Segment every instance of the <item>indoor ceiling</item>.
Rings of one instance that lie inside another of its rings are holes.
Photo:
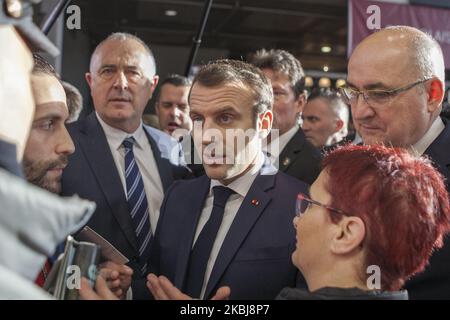
[[[231,58],[245,58],[249,53],[261,48],[282,48],[294,53],[301,61],[305,69],[321,71],[326,64],[330,72],[346,72],[347,17],[347,0],[214,0],[201,45],[201,48],[227,49]],[[83,31],[88,33],[94,44],[113,31],[127,31],[137,34],[149,43],[156,44],[191,47],[193,38],[200,23],[204,4],[204,0],[73,0],[72,4],[76,4],[81,7]],[[322,46],[329,46],[332,50],[327,53],[322,52]]]

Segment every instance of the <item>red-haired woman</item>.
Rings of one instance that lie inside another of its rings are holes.
[[[322,172],[310,189],[310,197],[300,194],[298,202],[298,216],[293,220],[297,233],[297,246],[292,258],[294,263],[304,275],[308,285],[308,290],[286,288],[279,294],[278,299],[407,299],[407,291],[399,291],[408,278],[424,269],[433,250],[441,246],[443,235],[450,230],[450,217],[449,200],[442,177],[425,158],[414,157],[404,150],[377,146],[347,146],[334,151],[324,159]]]

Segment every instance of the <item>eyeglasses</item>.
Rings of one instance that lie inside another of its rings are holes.
[[[304,194],[300,192],[297,196],[296,209],[296,216],[299,217],[303,216],[308,208],[309,208],[310,204],[313,204],[324,208],[331,211],[344,215],[350,215],[345,212],[339,209],[334,208],[316,201],[309,198]]]
[[[394,96],[400,93],[408,90],[431,79],[432,78],[425,78],[427,79],[420,80],[406,86],[394,89],[388,90],[363,90],[361,91],[355,88],[352,88],[347,86],[339,88],[339,90],[344,100],[348,104],[355,104],[360,96],[358,95],[362,95],[366,103],[372,107],[376,108],[377,107],[388,104]]]

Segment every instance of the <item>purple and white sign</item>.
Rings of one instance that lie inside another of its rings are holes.
[[[444,55],[446,69],[450,69],[450,10],[403,4],[398,4],[375,1],[363,0],[349,0],[349,23],[348,46],[348,57],[357,44],[363,39],[372,33],[382,28],[393,25],[406,25],[418,28],[431,35],[438,41],[442,48]]]

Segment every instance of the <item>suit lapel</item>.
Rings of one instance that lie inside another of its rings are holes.
[[[220,279],[252,228],[264,210],[271,200],[271,197],[265,192],[269,189],[274,187],[276,175],[272,174],[268,175],[260,175],[255,180],[243,201],[229,230],[225,238],[214,265],[205,293],[205,298],[209,298],[213,293],[212,291],[216,286]]]
[[[161,152],[156,142],[147,130],[144,125],[144,130],[150,144],[156,163],[162,184],[164,192],[165,193],[173,181],[172,171],[170,162],[166,160],[161,157]]]
[[[306,139],[302,130],[300,128],[296,133],[290,140],[280,154],[279,159],[279,171],[285,172],[290,166],[296,158],[298,153],[302,150],[303,146],[305,143]]]
[[[187,226],[184,233],[180,237],[182,238],[181,245],[179,249],[179,255],[176,268],[174,284],[177,288],[183,289],[185,277],[188,265],[190,255],[199,219],[201,215],[210,187],[210,179],[205,175],[197,179],[200,181],[198,191],[203,197],[198,197],[199,201],[193,203],[193,205],[185,216],[182,225]],[[197,198],[193,197],[194,201]]]
[[[85,120],[84,126],[81,130],[82,133],[80,142],[80,146],[86,157],[98,182],[115,218],[116,218],[126,237],[135,250],[138,250],[137,240],[130,215],[128,213],[129,210],[121,181],[109,146],[102,128],[96,117],[95,113],[91,113]]]

